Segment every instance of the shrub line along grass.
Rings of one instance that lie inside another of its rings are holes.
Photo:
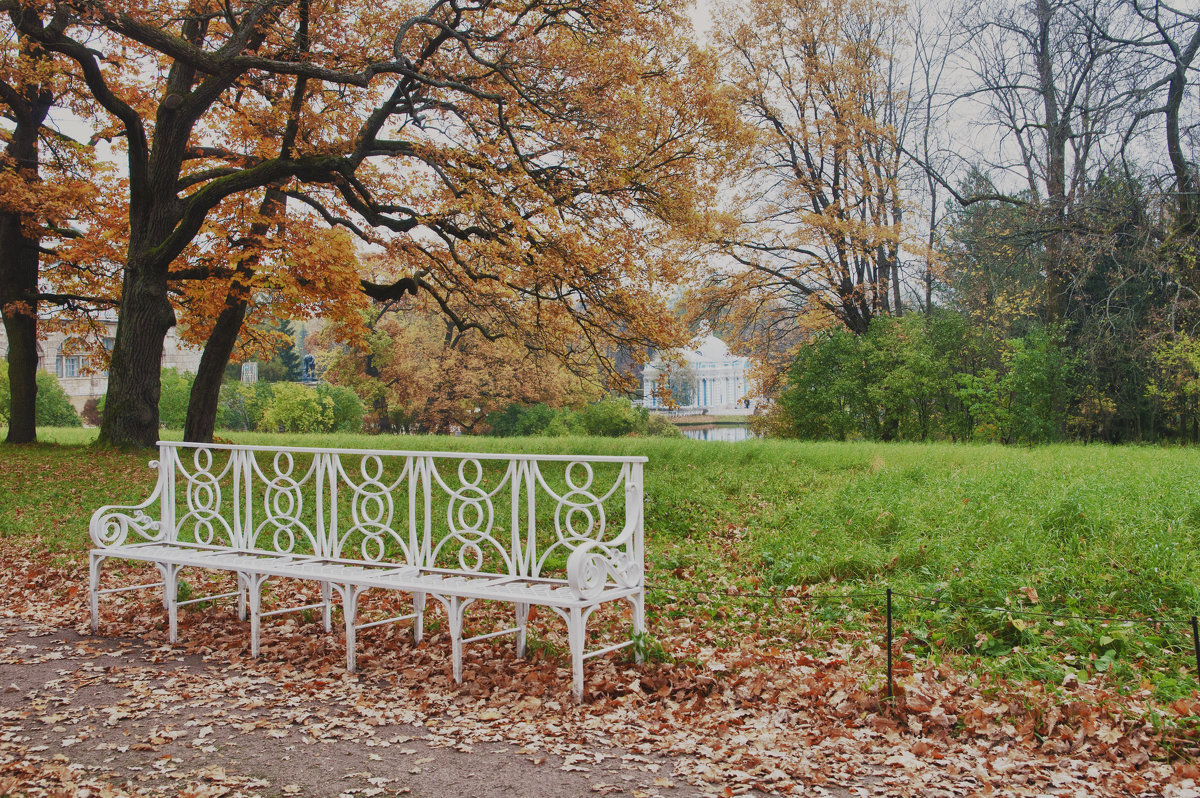
[[[737,633],[748,612],[787,636],[797,607],[813,596],[803,628],[875,629],[884,609],[879,598],[886,586],[896,591],[896,628],[906,652],[936,661],[964,657],[1004,675],[1059,683],[1068,671],[1083,676],[1103,672],[1120,685],[1150,681],[1163,696],[1182,695],[1196,687],[1190,627],[1156,617],[1187,618],[1200,610],[1200,453],[1190,449],[1066,444],[1026,449],[991,445],[828,443],[756,440],[731,444],[671,439],[400,437],[230,434],[235,443],[427,450],[646,455],[647,580],[656,612],[693,615],[729,636]],[[38,538],[48,551],[79,557],[87,549],[87,519],[99,505],[144,499],[153,484],[149,453],[83,448],[95,435],[88,430],[42,430],[44,445],[0,448],[0,535]]]

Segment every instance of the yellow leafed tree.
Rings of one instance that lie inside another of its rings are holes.
[[[581,342],[603,365],[615,349],[677,346],[685,336],[663,300],[683,270],[670,245],[674,228],[695,224],[694,207],[709,195],[701,155],[709,133],[727,123],[713,86],[712,60],[696,50],[682,10],[653,0],[540,0],[526,3],[282,1],[276,3],[175,0],[27,3],[9,0],[13,30],[78,69],[77,90],[91,102],[95,129],[124,149],[127,194],[123,216],[112,216],[106,232],[125,243],[120,257],[121,305],[101,439],[114,444],[150,445],[157,437],[158,364],[163,338],[184,311],[193,330],[215,329],[230,304],[285,295],[289,285],[309,291],[322,279],[334,294],[358,277],[358,290],[379,302],[421,294],[460,330],[514,335],[567,358]],[[365,251],[385,254],[388,270],[354,277],[354,258],[335,266],[339,238],[318,235],[299,241],[302,225],[347,230]],[[290,238],[289,254],[254,260],[279,242]]]
[[[722,57],[726,90],[750,136],[744,159],[729,166],[726,212],[714,216],[706,233],[718,267],[687,301],[693,319],[704,319],[732,333],[769,373],[758,375],[768,386],[788,359],[785,354],[812,330],[839,323],[857,334],[865,331],[874,315],[898,312],[903,210],[898,184],[901,156],[895,123],[904,106],[904,96],[894,88],[892,73],[893,38],[903,9],[889,0],[752,0],[719,13],[715,40]]]
[[[600,365],[582,347],[578,360],[567,365],[548,352],[510,336],[490,340],[478,329],[461,330],[434,306],[420,300],[405,299],[399,306],[379,305],[368,311],[369,331],[354,348],[336,346],[325,355],[327,380],[354,388],[368,405],[368,425],[377,431],[445,433],[456,427],[468,431],[476,430],[489,414],[514,402],[525,405],[543,403],[553,407],[578,406],[599,397]]]

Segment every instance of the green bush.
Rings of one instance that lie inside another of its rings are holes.
[[[7,424],[11,416],[11,396],[7,361],[0,359],[0,423]]]
[[[1005,381],[1005,388],[1009,399],[1010,437],[1021,442],[1038,443],[1064,439],[1065,430],[1067,391],[1072,365],[1062,347],[1062,335],[1052,334],[1041,328],[1035,328],[1024,337],[1010,340],[1003,358],[1008,369]]]
[[[488,414],[485,420],[489,427],[492,435],[500,437],[509,437],[515,435],[516,428],[523,409],[519,403],[514,403],[509,404],[503,411],[494,411]]]
[[[612,437],[618,437],[631,434],[645,434],[649,415],[644,408],[634,407],[628,399],[614,398],[605,398],[587,407],[583,412],[582,417],[584,428],[589,435]]]
[[[279,432],[308,433],[322,433],[332,431],[335,421],[334,400],[328,396],[323,396],[315,389],[294,383],[278,382],[271,385],[271,398],[262,414],[259,430]]]
[[[793,436],[808,439],[847,439],[860,428],[859,407],[862,388],[862,342],[848,331],[840,328],[819,336],[808,345],[800,348],[789,374],[789,388],[781,396],[778,404],[791,429],[783,431]]]
[[[535,436],[558,437],[591,435],[606,437],[617,437],[629,435],[650,435],[666,437],[684,437],[678,428],[663,416],[652,416],[643,408],[633,406],[629,399],[610,397],[599,401],[578,412],[568,409],[555,409],[543,404],[528,406],[513,403],[503,410],[490,413],[486,420],[492,435],[504,437],[513,436]]]
[[[580,414],[569,410],[563,410],[558,413],[545,428],[542,433],[545,437],[562,437],[581,436],[586,434]]]
[[[314,387],[287,382],[268,383],[261,381],[251,384],[227,380],[222,384],[216,422],[217,428],[235,431],[295,432],[332,432],[355,433],[363,431],[364,404],[351,389],[324,384]]]
[[[840,328],[817,335],[798,352],[769,428],[774,433],[798,438],[844,440],[856,438],[884,441],[900,440],[961,439],[1034,443],[1060,440],[1065,436],[1072,363],[1065,353],[1060,334],[1035,326],[1021,336],[998,341],[987,329],[973,328],[960,314],[939,311],[928,315],[914,314],[901,318],[877,317],[862,336]]]
[[[682,431],[666,417],[662,415],[652,414],[648,417],[646,432],[648,435],[660,437],[670,437],[681,438],[685,437]]]
[[[264,382],[249,384],[234,380],[227,380],[221,386],[216,422],[216,427],[227,430],[238,431],[259,431],[263,414],[271,399],[272,393],[270,385]]]
[[[543,403],[531,406],[524,406],[514,402],[509,404],[504,410],[491,413],[486,420],[492,435],[503,437],[544,435],[554,437],[584,434],[584,429],[578,413],[567,409],[556,410]]]
[[[362,431],[365,409],[362,401],[352,389],[346,387],[322,384],[315,389],[322,400],[328,399],[332,404],[333,421],[329,432],[339,432],[356,433]]]
[[[36,425],[41,426],[64,427],[82,427],[82,421],[56,377],[48,372],[38,369],[36,376],[37,387],[36,408]]]
[[[192,386],[195,379],[194,374],[173,368],[165,368],[161,374],[161,390],[159,404],[159,425],[163,428],[180,430],[184,427]]]
[[[527,409],[519,418],[515,434],[523,436],[543,434],[557,416],[556,412],[546,404],[540,403]]]

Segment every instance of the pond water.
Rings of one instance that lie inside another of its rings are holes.
[[[735,442],[748,440],[756,437],[750,430],[748,425],[742,424],[731,425],[680,426],[680,429],[685,437],[695,440],[710,441]]]

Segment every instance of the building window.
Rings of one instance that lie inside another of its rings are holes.
[[[85,357],[78,355],[64,355],[60,347],[56,360],[56,376],[61,379],[79,377],[85,366],[86,361]]]

